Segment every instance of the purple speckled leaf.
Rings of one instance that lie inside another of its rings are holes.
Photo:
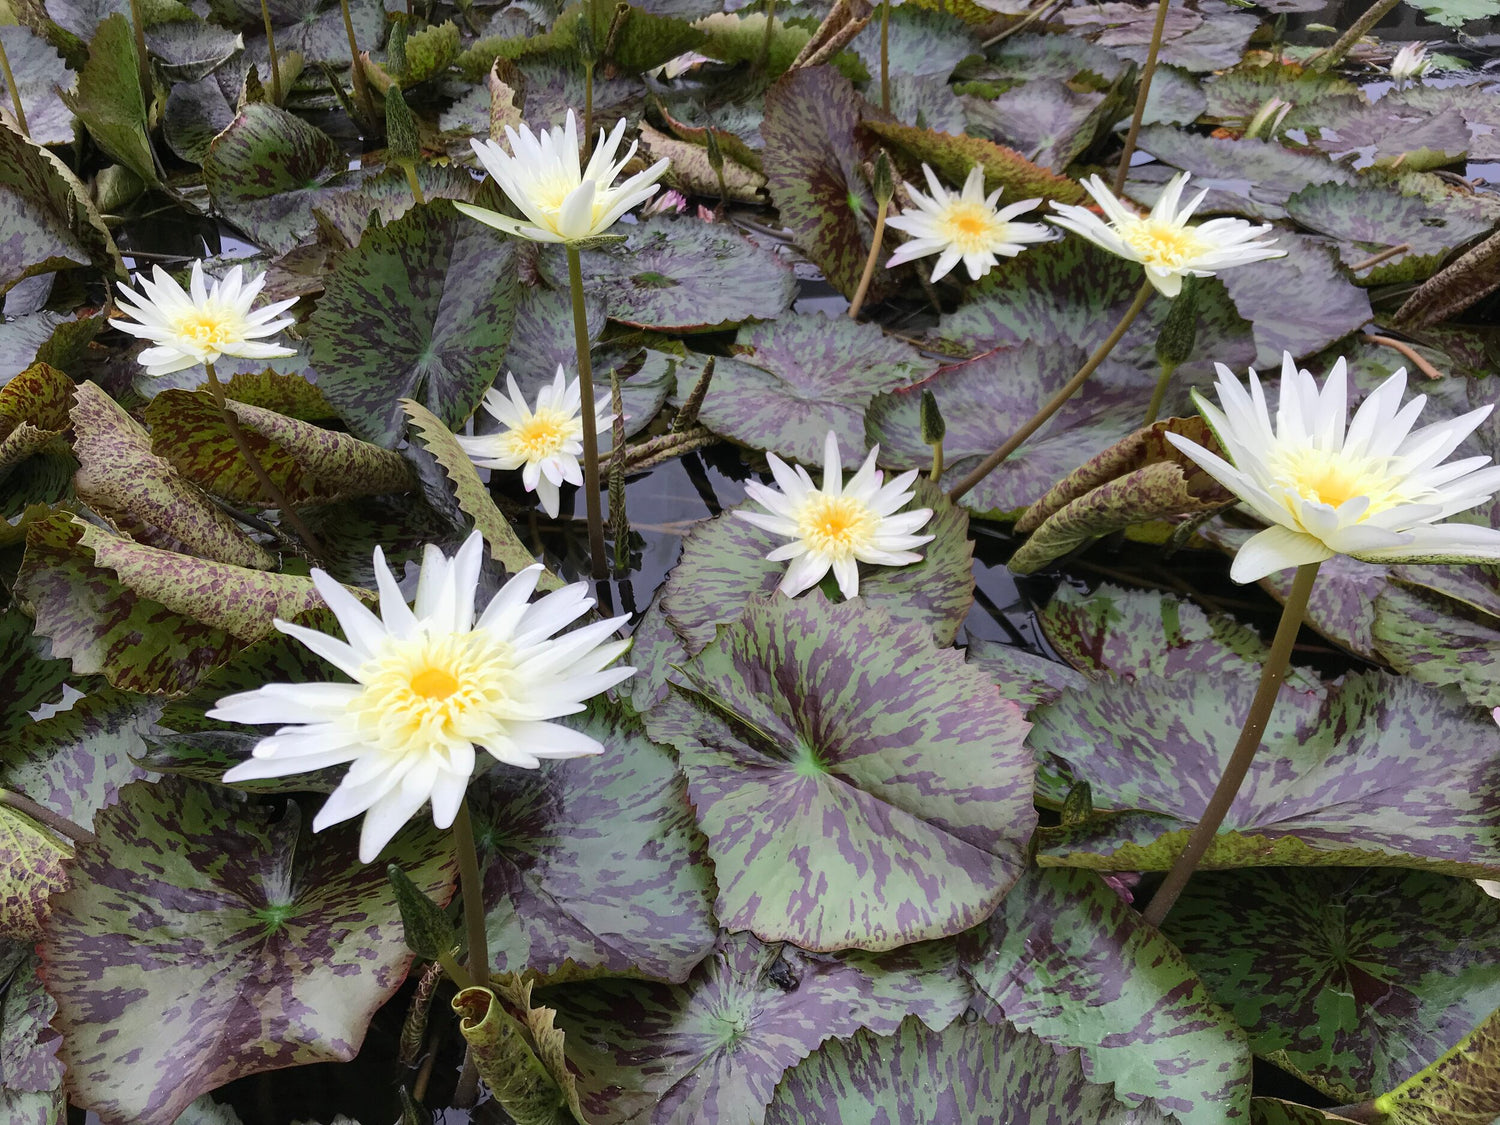
[[[719,948],[681,986],[620,980],[563,986],[547,990],[542,1000],[557,1009],[570,1063],[579,1071],[585,1112],[592,1125],[705,1125],[710,1122],[740,1122],[757,1125],[780,1076],[830,1035],[850,1035],[864,1026],[889,1033],[912,1013],[933,1027],[944,1027],[964,1011],[971,993],[959,975],[952,941],[933,942],[887,954],[816,955],[789,945],[766,945],[747,934],[725,935]]]
[[[1114,1100],[1108,1087],[1086,1080],[1076,1054],[1060,1054],[1036,1037],[1003,1024],[958,1022],[937,1033],[914,1019],[905,1021],[893,1036],[878,1036],[866,1031],[827,1043],[784,1077],[766,1114],[765,1125],[826,1125],[831,1122],[900,1123],[904,1125],[1168,1125],[1173,1119],[1151,1105],[1131,1109]]]
[[[1321,695],[1283,687],[1250,772],[1205,858],[1204,867],[1367,864],[1491,877],[1500,869],[1500,824],[1492,812],[1499,798],[1500,733],[1489,715],[1466,704],[1459,693],[1372,671],[1350,676]],[[1183,671],[1170,679],[1101,680],[1036,712],[1029,745],[1041,759],[1053,758],[1066,776],[1090,782],[1095,818],[1047,831],[1040,862],[1112,870],[1160,870],[1168,866],[1201,813],[1237,738],[1255,686],[1252,678]]]
[[[481,840],[493,969],[550,975],[564,968],[682,981],[712,948],[717,932],[712,916],[713,878],[704,840],[694,821],[683,783],[668,752],[650,743],[638,721],[596,706],[591,713],[566,722],[603,743],[603,755],[545,763],[536,771],[495,767],[472,790],[477,839]]]
[[[641,618],[632,634],[632,645],[629,657],[631,664],[637,668],[636,674],[619,690],[638,714],[646,713],[670,693],[669,683],[685,683],[674,667],[686,661],[690,654],[668,620],[662,606],[662,595],[660,591]]]
[[[1331,869],[1198,873],[1168,917],[1163,927],[1246,1032],[1256,1054],[1292,1071],[1339,1102],[1357,1102],[1389,1090],[1437,1059],[1500,1003],[1500,904],[1473,883],[1421,872]]]
[[[354,1057],[373,1012],[397,989],[410,961],[395,900],[382,863],[360,865],[355,856],[356,827],[345,826],[310,837],[295,804],[278,820],[221,788],[170,778],[158,783],[134,782],[94,821],[98,840],[78,846],[67,890],[56,896],[40,949],[49,990],[55,999],[71,1098],[110,1125],[169,1125],[194,1097],[243,1075],[310,1062]],[[450,841],[423,816],[402,832],[384,855],[404,868],[423,891],[441,900],[451,892],[454,875]]]
[[[1082,688],[1087,682],[1087,678],[1064,664],[1002,642],[971,637],[966,648],[967,662],[979,669],[999,688],[1003,697],[1018,702],[1029,709],[1036,704],[1051,702],[1069,688]]]
[[[1243,1031],[1214,1000],[1181,953],[1092,872],[1031,869],[986,923],[983,951],[967,971],[1003,1019],[1059,1048],[1082,1048],[1083,1074],[1093,1082],[1112,1083],[1117,1097],[1133,1105],[1150,1098],[1186,1125],[1222,1125],[1247,1121],[1252,1061]]]
[[[776,320],[744,326],[737,335],[734,358],[719,359],[698,419],[715,432],[752,447],[765,449],[814,467],[822,465],[826,433],[834,430],[845,460],[852,463],[867,450],[863,418],[873,396],[907,386],[930,375],[938,366],[910,345],[885,335],[876,325],[818,313],[787,314]]]
[[[924,390],[932,390],[946,424],[944,487],[949,488],[999,446],[1072,376],[1087,356],[1074,347],[1024,344],[991,351],[969,361],[946,367],[916,387],[875,396],[865,416],[866,438],[881,445],[880,464],[897,470],[931,466],[931,448],[921,441],[920,398]],[[1029,507],[1061,478],[1133,431],[1151,395],[1148,380],[1130,368],[1105,364],[1041,430],[962,499],[964,505],[977,512],[1008,513]]]
[[[957,933],[985,917],[1019,875],[1034,824],[1032,756],[1021,747],[1027,727],[1019,709],[954,650],[936,648],[927,627],[900,623],[860,600],[833,606],[816,593],[755,603],[683,669],[693,689],[668,698],[646,717],[652,736],[675,745],[716,868],[719,919],[728,929],[749,929],[765,940],[787,939],[806,949],[883,949]]]
[[[1382,588],[1374,603],[1373,637],[1378,650],[1395,668],[1429,684],[1457,684],[1472,703],[1487,707],[1500,706],[1500,568],[1480,566],[1460,567],[1398,567],[1393,581]]]
[[[459,215],[446,200],[414,208],[395,221],[365,235],[358,248],[341,257],[309,326],[312,360],[319,373],[319,387],[357,437],[392,447],[404,427],[399,398],[417,399],[452,429],[472,414],[496,376],[510,337],[519,287],[512,248],[498,231]]]
[[[820,269],[833,287],[852,298],[870,248],[877,204],[860,166],[875,159],[875,149],[857,129],[862,117],[873,112],[845,78],[831,67],[821,66],[788,71],[767,91],[765,117],[761,130],[764,146],[763,162],[768,188],[783,226],[792,233],[793,241]],[[876,269],[869,298],[878,301],[889,291],[891,272]]]
[[[712,641],[719,626],[736,621],[747,603],[758,596],[779,597],[775,590],[789,564],[767,561],[767,554],[786,541],[729,513],[696,525],[684,541],[680,559],[662,590],[661,603],[668,622],[691,655]],[[918,549],[924,561],[900,567],[862,565],[858,595],[867,604],[880,607],[895,620],[925,625],[939,645],[951,644],[973,601],[972,542],[968,536],[968,515],[922,477],[915,484],[917,493],[908,507],[931,507],[935,515],[921,531],[936,538]],[[833,597],[837,590],[830,577],[828,589]],[[745,510],[761,510],[752,503]]]
[[[32,620],[17,608],[11,608],[0,615],[0,739],[6,739],[33,723],[28,713],[43,705],[60,701],[64,683],[72,670],[67,661],[49,658],[44,652],[43,640],[34,632]]]
[[[0,951],[0,974],[4,990],[0,1003],[0,1090],[17,1093],[48,1094],[59,1091],[63,1080],[63,1067],[57,1056],[60,1037],[49,1025],[57,1007],[37,976],[37,960],[33,953],[13,944]],[[12,965],[8,953],[19,954],[19,962]],[[7,1123],[20,1119],[5,1116]]]

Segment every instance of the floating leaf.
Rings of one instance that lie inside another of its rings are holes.
[[[897,1121],[910,1125],[946,1125],[950,1122],[1045,1122],[1049,1125],[1167,1125],[1172,1119],[1153,1107],[1129,1109],[1114,1100],[1107,1087],[1088,1082],[1076,1055],[1059,1055],[1038,1038],[1004,1024],[956,1022],[941,1032],[931,1031],[914,1019],[905,1021],[894,1036],[879,1037],[867,1031],[829,1042],[784,1076],[766,1113],[764,1125],[811,1125],[831,1121]]]
[[[162,121],[162,135],[170,149],[180,158],[191,163],[202,164],[208,156],[214,138],[232,124],[236,116],[235,104],[223,88],[218,75],[210,75],[196,82],[174,84],[168,94]]]
[[[1003,188],[1002,198],[1012,200],[1035,197],[1062,202],[1078,202],[1085,198],[1083,190],[1075,181],[1053,173],[1028,160],[1020,154],[983,138],[965,135],[957,136],[901,124],[872,120],[863,122],[864,130],[891,146],[894,153],[907,159],[909,178],[914,178],[921,163],[929,164],[940,178],[956,189],[965,182],[969,171],[976,164],[984,168],[986,189]]]
[[[142,92],[139,62],[132,26],[126,16],[117,12],[100,21],[89,44],[88,58],[79,76],[76,91],[62,96],[103,150],[149,185],[158,183],[157,168],[147,131],[147,111]]]
[[[719,360],[698,418],[713,431],[753,447],[764,448],[814,466],[822,464],[826,434],[833,429],[845,457],[851,460],[865,448],[864,410],[876,394],[908,385],[931,374],[938,365],[904,342],[885,335],[877,325],[816,313],[782,315],[778,320],[743,326],[736,337],[735,357]]]
[[[970,638],[966,650],[967,661],[985,674],[999,687],[1002,697],[1016,702],[1030,710],[1034,705],[1053,701],[1067,689],[1082,688],[1087,679],[1064,664],[1010,645],[979,638]]]
[[[236,566],[269,569],[276,560],[209,499],[181,477],[170,462],[152,452],[150,435],[99,387],[87,381],[77,388],[71,416],[74,429],[74,451],[81,465],[73,483],[78,494],[94,508],[146,542],[173,550],[182,550]]]
[[[349,46],[340,4],[335,0],[268,0],[268,8],[274,28],[275,41],[285,70],[287,54],[297,52],[309,63],[327,62],[340,67],[349,66]],[[356,42],[366,48],[379,42],[384,34],[384,11],[380,0],[349,0],[348,8]],[[218,22],[258,34],[263,28],[261,7],[257,0],[211,0],[210,9]]]
[[[288,252],[314,232],[313,205],[323,198],[330,186],[341,182],[345,161],[337,142],[301,119],[266,103],[260,102],[245,106],[230,125],[214,139],[203,162],[204,183],[215,206],[257,244],[276,254]]]
[[[970,99],[967,118],[976,131],[1025,155],[1029,160],[1055,172],[1061,172],[1093,142],[1099,123],[1096,112],[1104,101],[1104,94],[1088,90],[1076,90],[1057,79],[1044,78],[1030,80],[988,101]],[[1001,198],[1015,198],[1014,192],[1006,192]]]
[[[713,169],[704,146],[663,134],[643,122],[639,131],[643,157],[648,160],[668,159],[670,163],[661,183],[677,188],[685,195],[711,198],[720,195],[718,177]],[[724,196],[728,202],[742,202],[764,204],[767,200],[764,174],[735,158],[749,151],[741,142],[736,157],[723,156]],[[714,130],[714,135],[717,140],[720,131]],[[680,132],[693,132],[679,127]],[[761,163],[756,155],[754,164]],[[708,130],[696,130],[701,134]]]
[[[1455,1044],[1466,1030],[1500,1003],[1500,905],[1473,883],[1420,872],[1334,869],[1198,873],[1163,926],[1248,1035],[1254,1053],[1289,1070],[1339,1102],[1358,1102],[1405,1080]]]
[[[454,487],[459,507],[473,520],[489,546],[491,555],[512,575],[532,565],[536,560],[520,541],[480,480],[472,462],[453,437],[446,425],[423,406],[410,400],[401,400],[401,407],[417,432],[418,440],[443,468]],[[562,582],[549,571],[544,571],[539,586],[544,590],[561,588]]]
[[[767,92],[763,160],[769,190],[782,225],[790,232],[797,246],[820,268],[831,285],[847,297],[854,295],[870,248],[877,205],[861,166],[874,160],[875,150],[858,136],[857,127],[865,113],[874,111],[860,98],[849,82],[830,67],[811,67],[788,72]],[[889,271],[876,271],[869,299],[879,300],[889,290]]]
[[[1468,152],[1471,132],[1462,114],[1454,107],[1433,112],[1382,100],[1371,105],[1365,105],[1340,114],[1321,130],[1313,145],[1338,159],[1357,154],[1361,162],[1381,167],[1420,171],[1453,163]]]
[[[31,142],[38,145],[62,145],[72,143],[74,136],[73,114],[60,97],[59,90],[71,84],[72,79],[63,61],[50,44],[22,25],[0,26],[0,37],[18,88]],[[0,75],[0,113],[13,116],[13,96]]]
[[[684,985],[669,985],[617,980],[554,988],[543,999],[558,1010],[557,1023],[566,1031],[568,1058],[581,1075],[583,1109],[593,1125],[640,1121],[659,1125],[758,1120],[784,1070],[806,1056],[829,1035],[851,1034],[862,1026],[892,1032],[910,1012],[933,1026],[946,1026],[968,1002],[953,973],[951,943],[934,943],[888,955],[818,956],[789,945],[764,945],[749,934],[725,935],[718,950],[702,962]]]
[[[1381,673],[1353,674],[1321,695],[1283,688],[1250,772],[1202,864],[1208,868],[1287,864],[1332,866],[1357,863],[1488,877],[1500,867],[1500,829],[1486,811],[1494,799],[1496,739],[1493,719],[1464,705],[1456,694]],[[1029,744],[1042,762],[1054,757],[1065,778],[1089,781],[1097,818],[1047,831],[1041,862],[1110,870],[1163,870],[1176,856],[1221,775],[1253,693],[1253,680],[1203,672],[1095,683],[1038,711]]]
[[[1022,515],[1015,530],[1032,534],[1006,564],[1014,574],[1032,573],[1097,537],[1151,520],[1215,510],[1235,501],[1236,497],[1167,442],[1165,433],[1184,434],[1201,445],[1211,444],[1211,430],[1199,418],[1167,420],[1139,430],[1069,475]]]
[[[59,702],[70,668],[67,661],[45,657],[40,639],[33,633],[31,620],[15,607],[0,613],[0,738],[6,739],[33,724],[29,713],[45,705]]]
[[[0,940],[33,941],[40,934],[52,896],[65,887],[67,880],[63,864],[69,853],[67,846],[50,831],[23,813],[6,806],[0,806],[0,880]]]
[[[926,626],[896,623],[884,612],[856,601],[834,606],[816,594],[749,605],[741,619],[683,667],[693,691],[671,697],[647,716],[652,736],[674,744],[714,860],[719,890],[716,914],[729,929],[749,929],[764,940],[789,940],[806,949],[883,949],[960,932],[986,915],[1018,876],[1033,824],[1031,756],[1020,748],[1026,726],[1019,709],[950,649],[937,649]]]
[[[1500,1025],[1500,1015],[1491,1013],[1438,1060],[1393,1090],[1376,1098],[1376,1109],[1393,1125],[1489,1125],[1500,1112],[1500,1043],[1496,1040]]]
[[[508,344],[518,293],[512,246],[494,229],[459,216],[449,202],[416,207],[399,219],[367,235],[358,248],[340,259],[310,324],[312,360],[319,372],[319,387],[356,435],[386,446],[394,445],[404,427],[399,399],[420,396],[423,404],[451,428],[472,414],[494,378]]]
[[[96,230],[81,214],[88,215],[83,202],[84,190],[59,161],[9,128],[0,127],[0,266],[0,295],[24,278],[89,263],[115,254],[114,246],[101,222]],[[23,368],[35,354],[35,350],[16,365]]]
[[[888,37],[889,75],[893,78],[898,76],[948,78],[958,64],[971,55],[980,55],[981,49],[973,32],[967,25],[946,11],[925,10],[914,3],[891,7],[889,14]],[[881,30],[878,16],[851,41],[851,47],[860,57],[872,75],[878,78],[880,72]]]
[[[1182,954],[1154,928],[1149,926],[1096,875],[1083,871],[1031,870],[1019,882],[985,925],[983,952],[966,971],[1004,1019],[1056,1047],[1082,1049],[1082,1072],[1091,1082],[1112,1083],[1116,1097],[1135,1106],[1149,1098],[1184,1125],[1217,1125],[1246,1119],[1250,1089],[1250,1054],[1241,1028],[1217,1004]]]
[[[1227,5],[1202,4],[1170,10],[1160,45],[1161,61],[1194,72],[1216,71],[1238,64],[1259,21],[1255,15],[1231,11]],[[1064,24],[1124,57],[1143,64],[1154,31],[1155,13],[1151,8],[1117,1],[1064,10],[1060,15]]]
[[[1435,272],[1448,252],[1489,230],[1492,224],[1472,208],[1465,207],[1455,198],[1449,206],[1435,206],[1432,202],[1383,187],[1322,184],[1302,190],[1288,200],[1287,212],[1296,222],[1338,240],[1340,258],[1347,269],[1375,255],[1405,244],[1410,248],[1362,272],[1356,279],[1365,284],[1420,281]]]
[[[1492,708],[1500,705],[1500,569],[1475,566],[1439,573],[1450,568],[1399,568],[1393,575],[1395,580],[1383,586],[1374,601],[1373,637],[1376,648],[1396,669],[1432,685],[1457,685],[1473,704]]]
[[[410,187],[403,170],[388,168],[378,174],[337,193],[327,193],[313,205],[313,211],[322,229],[332,228],[349,247],[356,247],[373,221],[378,225],[392,222],[408,212],[415,205]],[[452,165],[438,165],[423,163],[416,166],[415,173],[426,200],[453,199],[472,202],[479,193],[480,185],[466,169]]]
[[[65,1120],[66,1109],[54,1119],[32,1117],[22,1110],[25,1094],[37,1095],[31,1104],[41,1106],[55,1092],[62,1103],[61,1090],[64,1074],[62,1064],[56,1059],[59,1037],[49,1024],[57,1008],[37,975],[37,962],[33,953],[8,945],[2,949],[8,955],[14,949],[19,956],[0,956],[0,977],[5,978],[3,999],[0,1003],[0,1109],[9,1111],[5,1120],[12,1125],[30,1125],[34,1122],[59,1125]]]
[[[712,915],[713,872],[671,755],[649,741],[639,723],[597,705],[586,715],[564,722],[600,741],[606,750],[599,756],[545,764],[538,770],[494,769],[471,790],[477,836],[488,859],[483,863],[492,961],[503,970],[551,975],[565,969],[682,981],[713,947],[716,931]]]
[[[304,840],[301,813],[293,803],[279,821],[220,788],[169,778],[157,783],[134,783],[95,822],[98,841],[80,845],[70,869],[71,885],[56,897],[40,949],[61,1032],[72,1099],[109,1120],[169,1125],[193,1098],[240,1076],[314,1061],[354,1057],[373,1012],[399,987],[409,961],[397,906],[382,864],[361,865],[355,859],[356,828],[346,825]],[[450,894],[454,876],[450,842],[421,817],[384,854],[404,868],[423,893],[441,899]]]
[[[713,640],[719,627],[736,621],[749,603],[761,596],[773,597],[788,564],[768,561],[766,556],[784,540],[729,513],[696,525],[684,541],[678,564],[662,588],[661,605],[671,628],[690,653],[697,653]],[[892,619],[925,627],[940,646],[951,644],[973,601],[972,551],[967,514],[950,502],[926,480],[918,480],[911,507],[931,507],[935,515],[921,531],[936,538],[919,549],[924,561],[901,567],[865,566],[859,579],[860,600],[891,615]]]
[[[165,77],[175,83],[189,83],[201,80],[222,66],[245,46],[241,36],[188,13],[173,12],[175,18],[151,22],[145,33],[148,50],[157,60]]]
[[[655,217],[626,228],[625,242],[580,255],[585,289],[603,296],[612,320],[661,331],[693,331],[719,329],[751,319],[774,320],[790,308],[797,284],[791,268],[771,252],[752,243],[727,224],[707,223],[685,217],[674,219]],[[560,251],[544,255],[544,270],[549,281],[561,290],[567,286],[567,268]]]

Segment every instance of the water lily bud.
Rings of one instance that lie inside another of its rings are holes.
[[[414,165],[420,161],[420,142],[417,122],[405,100],[398,85],[393,84],[385,94],[385,106],[388,161],[392,164],[404,166]]]
[[[935,396],[931,390],[923,390],[920,401],[920,429],[923,443],[930,446],[943,441],[945,434],[945,423],[937,403]]]
[[[707,158],[710,166],[717,176],[722,173],[724,165],[723,155],[713,129],[705,129],[705,139],[707,150]]]
[[[893,175],[890,160],[885,152],[881,151],[878,155],[874,164],[873,191],[878,204],[888,204],[894,195]]]
[[[417,955],[429,960],[435,960],[452,952],[457,944],[456,934],[446,912],[421,891],[399,865],[392,863],[387,866],[387,878],[394,892],[402,919],[406,945]]]
[[[387,43],[386,69],[393,75],[405,75],[408,65],[405,48],[409,29],[409,18],[405,12],[393,14],[392,24]]]
[[[1174,299],[1155,345],[1155,353],[1158,360],[1163,366],[1175,369],[1191,355],[1195,341],[1198,316],[1198,294],[1201,284],[1197,277],[1190,275],[1184,277],[1179,295]]]

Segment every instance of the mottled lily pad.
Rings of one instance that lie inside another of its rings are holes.
[[[5,249],[0,261],[0,295],[24,278],[92,262],[106,239],[75,218],[83,189],[56,159],[9,128],[0,128],[0,246]]]
[[[790,266],[737,233],[733,227],[686,218],[671,219],[655,217],[625,229],[625,242],[580,255],[585,289],[603,296],[611,319],[646,328],[665,331],[693,331],[720,328],[751,319],[775,319],[790,307],[797,286]],[[548,279],[557,289],[567,290],[567,269],[563,254],[558,250],[543,257]]]
[[[889,14],[888,45],[889,74],[892,79],[898,76],[947,78],[958,64],[971,55],[980,54],[979,44],[971,29],[961,20],[948,12],[927,10],[913,3],[891,7]],[[853,39],[851,47],[859,56],[874,79],[878,90],[880,59],[881,17],[877,14],[870,24]]]
[[[0,38],[19,89],[30,138],[34,144],[51,146],[71,143],[74,138],[73,114],[60,97],[59,90],[70,87],[72,78],[63,61],[50,44],[22,25],[0,26]],[[0,75],[0,114],[13,115],[12,93]]]
[[[612,981],[550,989],[543,998],[558,1010],[557,1024],[565,1031],[568,1058],[581,1074],[583,1108],[593,1125],[622,1125],[626,1122],[685,1125],[697,1122],[758,1121],[783,1071],[806,1056],[829,1035],[852,1034],[863,1026],[890,1033],[911,1013],[933,1026],[946,1026],[967,1005],[967,989],[958,980],[951,942],[935,942],[890,954],[818,956],[789,945],[765,945],[746,933],[728,936],[683,985]]]
[[[88,58],[78,78],[76,89],[63,98],[105,152],[136,174],[145,184],[157,184],[158,178],[148,135],[147,111],[142,92],[139,61],[131,25],[125,14],[115,13],[100,22],[89,45]]]
[[[384,864],[361,865],[355,859],[356,828],[346,825],[305,839],[302,815],[293,803],[280,819],[239,801],[225,789],[169,778],[156,783],[136,782],[94,821],[99,840],[78,846],[67,890],[56,896],[40,949],[57,1016],[72,1100],[110,1120],[169,1125],[196,1096],[246,1074],[356,1055],[371,1014],[399,987],[411,957]],[[454,866],[448,837],[422,818],[400,834],[385,855],[404,869],[422,892],[441,899],[452,892]]]
[[[1099,124],[1096,113],[1104,100],[1104,94],[1089,90],[1076,90],[1057,79],[1042,78],[1031,80],[988,101],[969,99],[967,119],[976,131],[1016,150],[1032,161],[1054,171],[1062,171],[1093,141]]]
[[[1470,148],[1470,131],[1462,113],[1454,107],[1435,112],[1382,101],[1342,114],[1321,129],[1314,145],[1337,159],[1356,155],[1361,163],[1417,171],[1443,166],[1461,158]]]
[[[346,68],[349,64],[349,45],[338,0],[268,0],[268,8],[273,25],[278,53],[298,52],[310,63],[326,62]],[[381,0],[349,0],[348,6],[357,44],[364,50],[372,49],[382,38],[384,31],[384,11]],[[211,0],[210,8],[219,22],[242,29],[248,34],[259,33],[263,27],[261,7],[257,0]],[[252,42],[251,51],[265,60],[264,37]]]
[[[774,321],[744,326],[737,334],[734,357],[719,360],[699,417],[712,430],[737,441],[815,466],[821,466],[827,432],[833,429],[844,457],[851,461],[865,450],[864,412],[874,395],[909,385],[931,374],[938,365],[908,344],[885,335],[876,325],[817,313],[785,315]]]
[[[1059,1054],[1036,1037],[1003,1024],[957,1022],[937,1033],[914,1020],[907,1020],[893,1036],[877,1036],[867,1031],[829,1042],[787,1074],[778,1087],[765,1118],[766,1125],[812,1125],[832,1121],[898,1121],[906,1125],[948,1125],[955,1122],[998,1123],[1009,1125],[1165,1125],[1173,1119],[1152,1106],[1130,1109],[1113,1099],[1108,1087],[1087,1081],[1077,1055]]]
[[[597,706],[587,715],[567,722],[600,741],[605,749],[601,756],[546,763],[537,771],[497,768],[473,789],[477,838],[488,857],[483,863],[492,963],[499,971],[530,971],[545,977],[562,970],[683,981],[714,945],[713,876],[705,845],[686,800],[686,788],[668,752],[650,742],[638,722]]]
[[[452,429],[472,413],[495,377],[509,341],[519,286],[512,262],[513,248],[498,231],[458,215],[450,203],[442,201],[416,208],[367,237],[338,263],[309,326],[320,389],[357,437],[390,447],[397,442],[404,423],[398,399],[416,398]]]
[[[716,912],[726,928],[751,930],[764,940],[789,940],[806,949],[884,949],[959,932],[985,916],[1019,875],[1035,816],[1031,801],[1033,762],[1021,746],[1027,726],[1019,710],[953,650],[936,648],[926,627],[902,624],[858,601],[834,606],[814,594],[755,604],[682,669],[693,689],[670,698],[647,716],[652,736],[675,745],[715,865],[719,894]]]
[[[1457,685],[1472,703],[1486,707],[1500,706],[1500,569],[1476,566],[1452,569],[1452,574],[1436,573],[1450,568],[1399,568],[1375,599],[1372,632],[1376,648],[1395,668],[1431,685]]]
[[[1254,1053],[1292,1071],[1338,1102],[1357,1102],[1392,1088],[1440,1056],[1500,1002],[1500,905],[1472,883],[1420,872],[1334,869],[1201,873],[1195,876],[1163,927],[1248,1034]]]
[[[1197,0],[1193,4],[1170,10],[1160,49],[1160,60],[1193,72],[1208,72],[1238,64],[1259,21],[1256,16],[1234,10],[1230,5],[1212,0]],[[1063,10],[1061,17],[1065,24],[1096,43],[1138,63],[1143,63],[1153,35],[1155,8],[1116,1]]]
[[[1491,717],[1466,705],[1459,693],[1380,673],[1353,674],[1321,695],[1283,687],[1250,772],[1204,860],[1204,867],[1367,864],[1488,877],[1500,869],[1500,828],[1490,815],[1500,746]],[[1168,866],[1207,803],[1247,713],[1254,683],[1248,676],[1229,680],[1212,673],[1181,673],[1170,679],[1141,676],[1131,681],[1099,681],[1032,714],[1036,723],[1029,744],[1042,760],[1053,757],[1066,777],[1091,784],[1095,817],[1045,832],[1041,862],[1110,870],[1160,870]]]
[[[1056,1047],[1082,1049],[1082,1074],[1093,1082],[1113,1084],[1116,1098],[1135,1106],[1148,1099],[1186,1125],[1220,1125],[1247,1120],[1251,1055],[1242,1030],[1214,1000],[1183,955],[1092,872],[1033,869],[1024,876],[985,925],[983,953],[966,970],[1000,1017]]]

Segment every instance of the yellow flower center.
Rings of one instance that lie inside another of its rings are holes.
[[[964,253],[972,253],[989,249],[994,243],[1003,240],[1005,224],[997,220],[994,213],[980,203],[968,201],[958,201],[948,205],[937,219],[940,235]]]
[[[234,340],[237,336],[237,325],[228,321],[223,317],[210,311],[196,310],[183,318],[176,326],[176,331],[179,335],[203,347],[220,347]]]
[[[1118,231],[1122,239],[1144,263],[1177,270],[1202,255],[1208,247],[1192,227],[1146,218],[1121,224]]]
[[[830,496],[816,491],[807,498],[797,516],[798,535],[814,552],[834,557],[847,557],[866,544],[875,532],[879,521],[874,511],[865,503],[847,496]]]
[[[538,461],[559,455],[570,440],[582,440],[582,420],[564,411],[545,406],[537,410],[527,422],[506,432],[502,437],[509,453],[529,461]]]
[[[472,742],[502,728],[513,695],[514,663],[511,646],[480,630],[463,633],[419,632],[407,638],[388,637],[380,653],[358,670],[362,690],[347,710],[365,740],[395,754],[430,753],[460,742]]]
[[[1268,463],[1274,480],[1292,496],[1307,502],[1325,504],[1336,508],[1353,498],[1368,497],[1369,505],[1360,519],[1398,505],[1412,502],[1414,498],[1406,487],[1404,475],[1393,470],[1391,458],[1375,456],[1351,456],[1343,453],[1307,447],[1276,450]]]

